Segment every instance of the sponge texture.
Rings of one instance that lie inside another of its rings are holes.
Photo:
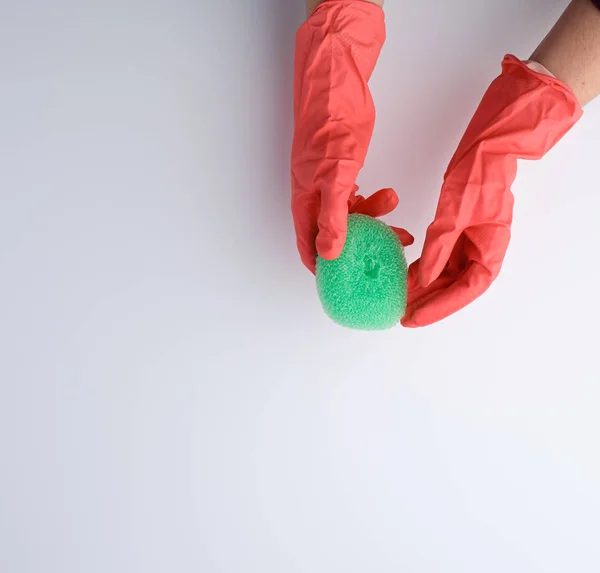
[[[342,326],[363,330],[381,330],[390,328],[397,324],[404,314],[406,308],[407,292],[407,265],[403,247],[399,239],[392,229],[383,222],[362,214],[351,214],[348,218],[348,229],[346,242],[341,257],[330,261],[318,257],[316,267],[317,290],[324,310],[331,319]]]

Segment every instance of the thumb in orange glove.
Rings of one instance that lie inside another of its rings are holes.
[[[407,311],[401,323],[408,327],[425,326],[438,321],[461,309],[485,292],[499,274],[510,239],[513,208],[513,197],[510,188],[516,176],[517,158],[541,159],[581,117],[582,110],[571,90],[555,78],[536,72],[513,56],[505,56],[502,73],[490,86],[463,137],[445,175],[435,219],[428,229],[422,255],[409,269],[409,297]]]
[[[294,101],[295,132],[293,140],[291,165],[292,185],[292,209],[299,253],[304,264],[314,273],[317,252],[325,259],[336,259],[342,252],[346,237],[348,212],[358,212],[375,217],[387,214],[397,206],[398,198],[392,189],[383,189],[367,199],[357,195],[356,179],[364,163],[374,127],[375,110],[368,83],[385,39],[384,13],[379,6],[359,0],[324,0],[298,31],[296,41]],[[395,229],[405,245],[412,243],[412,237],[404,231]]]

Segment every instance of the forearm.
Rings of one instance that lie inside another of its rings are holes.
[[[309,16],[319,4],[325,0],[306,0],[307,12]],[[383,7],[384,3],[384,0],[363,0],[377,5],[381,7]]]
[[[600,10],[594,6],[591,0],[573,0],[552,30],[532,55],[531,60],[538,62],[544,66],[560,80],[570,87],[581,105],[587,104],[600,94]]]

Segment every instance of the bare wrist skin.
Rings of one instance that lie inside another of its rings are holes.
[[[310,15],[319,4],[320,4],[325,0],[306,0],[307,11],[307,15]],[[384,0],[360,0],[365,1],[376,5],[382,8],[384,4]]]
[[[532,55],[530,59],[541,64],[557,78],[571,88],[580,105],[584,106],[600,94],[600,10],[594,6],[591,0],[573,0],[552,30]]]

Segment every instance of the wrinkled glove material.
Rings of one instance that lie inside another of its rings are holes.
[[[348,213],[360,213],[377,218],[391,212],[398,204],[398,197],[392,189],[383,189],[366,199],[357,194],[356,179],[364,163],[375,123],[375,109],[368,84],[385,40],[385,26],[383,10],[376,5],[360,0],[327,0],[320,4],[298,31],[296,39],[294,93],[294,132],[291,167],[292,185],[292,209],[299,253],[304,264],[314,273],[317,252],[325,259],[335,259],[342,253],[346,237]],[[404,245],[412,243],[412,237],[405,231],[394,228]]]
[[[580,118],[583,112],[571,90],[555,78],[536,72],[515,57],[508,55],[503,62],[501,75],[492,82],[466,131],[446,172],[435,217],[427,232],[421,258],[411,265],[409,272],[409,298],[407,312],[401,323],[408,327],[425,326],[439,321],[463,308],[486,291],[499,274],[510,241],[514,202],[511,186],[517,174],[517,159],[540,159],[563,137]]]

